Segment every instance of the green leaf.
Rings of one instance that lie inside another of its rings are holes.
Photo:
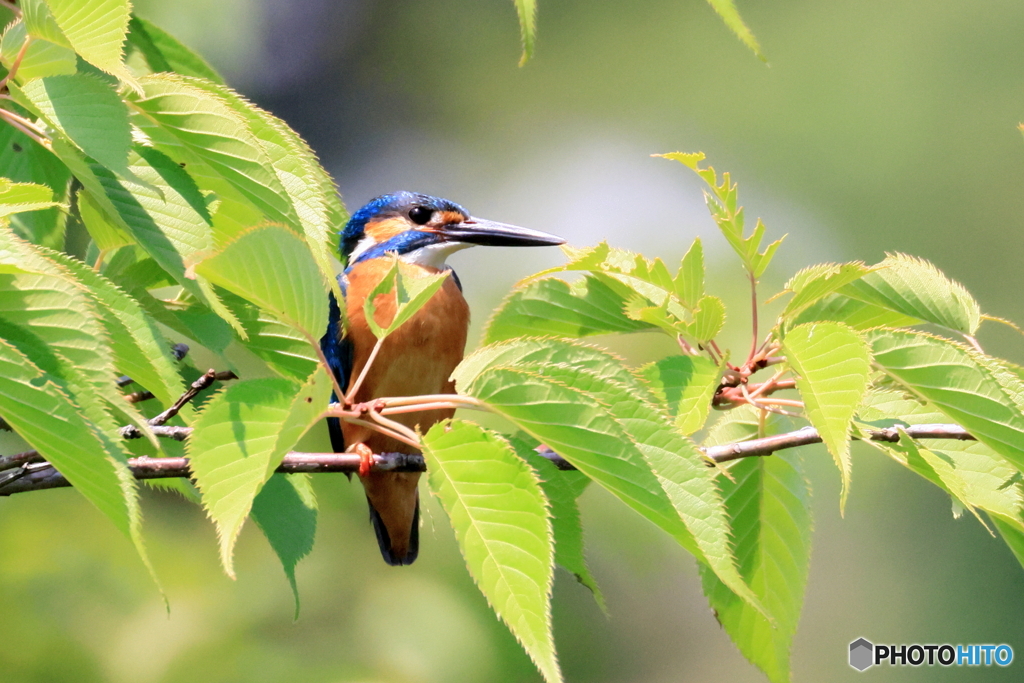
[[[852,419],[868,387],[871,357],[867,343],[857,332],[839,323],[807,323],[788,332],[783,342],[783,349],[790,365],[798,375],[796,385],[804,402],[807,418],[818,431],[840,470],[842,478],[841,509],[845,507],[851,478],[850,439]]]
[[[680,268],[673,282],[675,293],[684,306],[692,310],[704,296],[705,290],[705,268],[702,244],[699,238],[696,238],[690,248],[684,256],[681,263]]]
[[[122,174],[127,167],[128,154],[131,146],[131,131],[126,107],[114,90],[97,78],[83,74],[51,76],[31,81],[20,87],[21,93],[49,124],[66,136],[81,150],[100,164]]]
[[[130,179],[122,179],[103,166],[92,162],[71,146],[55,140],[53,146],[55,153],[72,171],[90,197],[117,226],[131,233],[137,242],[144,247],[157,263],[191,294],[204,303],[238,330],[242,327],[220,301],[205,279],[191,277],[186,268],[207,253],[211,246],[210,221],[204,198],[187,172],[158,150],[138,144],[133,145],[129,160]]]
[[[276,172],[274,162],[252,131],[246,118],[221,96],[205,89],[211,85],[172,74],[153,74],[140,79],[145,91],[144,97],[129,98],[129,104],[135,111],[134,122],[153,139],[160,148],[180,162],[198,162],[206,165],[271,220],[294,226],[299,226],[299,219],[289,195]]]
[[[142,308],[140,304],[110,281],[81,262],[60,253],[48,253],[50,257],[66,268],[87,288],[108,333],[114,363],[120,372],[129,376],[139,385],[149,390],[166,407],[170,407],[184,391],[185,387],[170,350],[170,344],[163,336],[156,323]],[[179,413],[189,422],[192,414],[191,406],[185,405]]]
[[[233,294],[225,293],[224,301],[241,323],[248,337],[245,349],[253,353],[266,363],[274,371],[284,377],[303,381],[314,369],[318,361],[317,354],[304,335],[294,328],[284,323]]]
[[[67,47],[39,38],[35,38],[24,53],[15,76],[15,82],[22,84],[33,79],[62,74],[74,74],[77,70],[77,60],[74,51]],[[8,26],[0,43],[0,63],[10,71],[25,42],[28,34],[24,21],[19,21]]]
[[[53,189],[47,186],[31,183],[13,183],[4,178],[0,178],[0,218],[19,213],[40,210],[60,205],[54,199]]]
[[[1019,518],[1024,510],[1024,498],[1017,469],[985,444],[975,441],[956,441],[945,439],[921,439],[920,447],[906,448],[899,444],[871,441],[867,443],[960,499],[967,509],[979,508],[1008,518]],[[932,407],[892,389],[872,391],[866,398],[859,412],[860,418],[871,420],[872,425],[879,427],[940,423],[947,418]]]
[[[73,486],[116,525],[128,538],[133,538],[139,520],[134,486],[122,452],[111,447],[112,442],[101,437],[97,428],[82,415],[80,407],[71,401],[55,379],[42,371],[12,345],[0,338],[0,409],[4,418],[18,434],[61,472]]]
[[[536,15],[537,11],[536,0],[514,0],[521,30],[521,36],[523,48],[523,52],[519,64],[520,68],[533,56],[536,31]]]
[[[298,562],[310,553],[314,544],[317,521],[317,505],[309,474],[273,474],[253,501],[251,513],[253,520],[265,535],[280,560],[292,590],[295,602],[294,619],[299,617],[300,603],[295,571]]]
[[[900,314],[946,327],[968,335],[974,335],[980,323],[980,310],[978,304],[962,285],[948,278],[929,262],[902,254],[890,254],[877,266],[874,272],[842,288],[839,292],[855,299],[887,309]]]
[[[961,425],[981,442],[989,446],[1019,470],[1024,470],[1024,417],[1018,404],[1020,386],[1011,385],[1011,379],[1000,375],[999,369],[991,364],[991,360],[972,350],[946,339],[917,332],[898,330],[878,330],[867,333],[877,365],[893,380],[909,393],[940,411],[951,420]]]
[[[784,292],[792,292],[793,296],[780,316],[791,322],[802,312],[815,303],[844,286],[873,271],[861,262],[854,262],[842,264],[826,263],[805,268],[792,277],[784,288]]]
[[[102,252],[135,243],[133,236],[123,229],[113,220],[108,217],[88,192],[80,191],[77,197],[77,206],[82,223],[98,249]]]
[[[301,332],[312,345],[325,333],[328,317],[328,301],[326,287],[306,244],[300,237],[286,228],[274,225],[257,226],[242,234],[196,267],[196,272],[218,285],[254,303],[280,320]]]
[[[720,333],[725,321],[725,309],[724,304],[718,297],[710,296],[704,296],[699,301],[694,314],[694,321],[689,330],[691,335],[703,344],[713,339]]]
[[[735,540],[735,552],[742,575],[775,618],[774,626],[725,587],[713,573],[702,567],[701,574],[704,591],[718,619],[740,651],[775,683],[790,681],[790,651],[802,607],[808,574],[812,525],[810,491],[799,451],[774,453],[771,457],[742,459],[729,469],[732,480],[722,480],[721,485]]]
[[[535,470],[540,478],[541,488],[550,506],[551,522],[555,547],[554,562],[573,575],[579,583],[589,589],[601,610],[607,614],[607,607],[602,593],[586,563],[584,548],[584,535],[577,500],[589,484],[591,480],[577,471],[562,471],[546,458],[540,455],[521,439],[513,439],[511,443],[517,454]]]
[[[511,293],[492,316],[487,326],[483,343],[491,343],[521,336],[547,335],[576,338],[601,334],[651,329],[651,324],[630,319],[624,313],[625,299],[598,278],[587,276],[570,284],[558,279],[535,280]]]
[[[1024,566],[1024,530],[1020,519],[1015,519],[1012,522],[994,514],[991,518],[1003,539],[1021,565]]]
[[[19,5],[23,14],[23,20],[29,34],[38,39],[42,39],[63,46],[70,48],[71,44],[61,30],[50,11],[45,0],[20,0]]]
[[[423,439],[424,454],[430,464],[428,481],[432,492],[439,498],[449,517],[470,573],[495,612],[509,627],[549,683],[561,682],[562,678],[556,658],[551,628],[550,593],[553,577],[553,541],[546,502],[536,475],[513,451],[508,443],[495,434],[472,423],[452,421],[435,424]]]
[[[334,279],[334,268],[329,255],[334,236],[345,220],[337,222],[343,212],[332,182],[320,165],[310,147],[283,121],[251,104],[229,88],[198,79],[187,79],[188,83],[218,97],[246,122],[247,126],[269,159],[284,191],[290,213],[270,217],[276,220],[286,221],[303,232],[315,259],[326,279],[331,283],[337,297],[343,296]]]
[[[614,357],[591,347],[559,340],[522,340],[478,352],[452,374],[460,391],[485,401],[489,407],[574,464],[577,468],[676,539],[687,550],[711,566],[734,591],[761,607],[737,574],[729,546],[729,532],[719,495],[704,460],[691,442],[676,431],[655,404],[657,400]],[[472,373],[483,364],[484,369],[474,377]]]
[[[69,43],[82,58],[96,67],[116,77],[141,93],[141,88],[124,64],[122,48],[128,26],[130,5],[128,0],[90,0],[86,3],[79,0],[46,0],[54,19]]]
[[[441,287],[449,276],[450,271],[442,271],[436,274],[423,275],[421,270],[407,265],[395,256],[388,272],[367,296],[364,303],[365,320],[375,337],[379,339],[386,338],[419,311]],[[377,322],[377,306],[379,297],[384,297],[383,301],[387,308],[385,318],[390,317],[390,321],[382,325]]]
[[[218,84],[224,84],[223,79],[204,59],[161,28],[146,20],[132,15],[129,25],[128,44],[139,51],[153,72],[173,71],[182,75],[203,78]]]
[[[721,369],[710,360],[704,357],[676,355],[649,364],[640,369],[639,375],[675,418],[675,424],[681,433],[690,435],[702,428],[707,420],[713,398],[721,380]]]
[[[70,172],[52,153],[13,127],[0,125],[0,175],[16,182],[31,182],[46,185],[53,190],[55,200],[63,204],[67,203]],[[11,217],[11,225],[22,238],[30,242],[55,249],[64,249],[64,230],[68,213],[61,208],[54,207],[28,213],[16,214]]]
[[[237,537],[257,495],[286,454],[319,417],[329,400],[331,384],[324,370],[318,367],[303,386],[285,379],[251,379],[231,384],[208,402],[194,424],[194,430],[187,443],[187,451],[196,483],[201,492],[204,506],[217,528],[220,545],[221,562],[228,575],[234,578],[232,554]]]
[[[707,0],[709,4],[722,19],[728,28],[763,62],[768,62],[756,38],[741,18],[733,0]]]
[[[904,315],[884,307],[871,304],[839,294],[830,294],[805,308],[795,319],[790,321],[790,326],[819,321],[831,321],[843,323],[858,331],[868,330],[877,327],[902,327],[919,324],[922,320]]]
[[[762,252],[760,250],[765,231],[765,227],[759,219],[750,235],[744,238],[744,217],[743,208],[738,206],[738,196],[737,185],[732,183],[729,172],[723,173],[721,183],[718,182],[717,175],[712,167],[700,168],[699,163],[705,159],[704,153],[685,153],[677,152],[653,156],[679,161],[693,170],[709,187],[711,191],[704,191],[705,200],[713,218],[723,234],[750,274],[755,280],[763,274],[784,237],[770,244]],[[720,0],[723,7],[732,5],[731,0]]]
[[[30,356],[46,372],[67,381],[72,399],[80,404],[90,420],[101,427],[109,426],[111,433],[115,428],[108,411],[113,409],[140,425],[146,424],[136,408],[125,402],[112,381],[117,376],[111,360],[110,343],[95,305],[86,288],[68,270],[39,249],[18,239],[8,227],[0,230],[0,264],[7,266],[7,272],[0,274],[0,319],[28,330],[37,343],[45,345],[48,351],[45,360],[36,353]]]

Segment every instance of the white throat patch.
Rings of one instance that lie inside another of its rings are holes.
[[[444,269],[446,258],[454,252],[474,246],[470,243],[458,242],[441,242],[428,245],[402,255],[400,257],[404,262],[439,269]]]

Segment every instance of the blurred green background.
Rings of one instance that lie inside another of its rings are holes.
[[[633,3],[540,0],[538,56],[521,69],[516,18],[508,0],[308,0],[299,4],[254,0],[138,0],[136,9],[206,55],[246,96],[290,122],[318,152],[351,210],[382,191],[409,189],[447,196],[482,216],[558,233],[579,246],[602,240],[677,262],[695,235],[705,239],[714,287],[732,304],[729,341],[739,349],[748,343],[741,273],[705,212],[696,178],[679,164],[649,157],[654,152],[703,150],[717,169],[732,171],[751,219],[763,216],[771,238],[789,235],[761,289],[766,299],[799,267],[824,260],[880,260],[886,250],[924,256],[972,290],[988,313],[1023,322],[1024,141],[1015,127],[1024,115],[1024,3],[1008,0],[863,0],[845,3],[741,1],[739,8],[771,60],[768,67],[743,48],[702,0],[650,0]],[[317,547],[298,569],[303,615],[293,624],[290,590],[268,546],[251,525],[242,534],[234,583],[218,567],[214,530],[200,511],[169,494],[145,494],[148,545],[172,606],[170,616],[128,542],[70,489],[0,499],[0,682],[410,682],[538,681],[538,674],[471,584],[439,505],[426,503],[420,560],[410,568],[386,568],[376,551],[360,487],[339,475],[316,476],[321,508]],[[856,446],[852,489],[844,520],[838,513],[838,475],[823,449],[804,449],[814,490],[816,526],[806,605],[792,655],[795,681],[891,680],[904,681],[1018,681],[1023,660],[1006,669],[874,669],[859,675],[846,665],[848,643],[861,635],[877,643],[1009,643],[1024,660],[1024,570],[970,515],[954,521],[948,498],[876,453]],[[555,633],[567,681],[762,681],[719,628],[702,597],[693,560],[611,497],[591,489],[582,500],[592,568],[608,599],[609,617],[561,570],[555,584]],[[518,278],[559,261],[557,250],[478,250],[453,258],[475,312],[475,331]],[[986,350],[1024,361],[1024,339],[1006,328],[987,323],[979,336]],[[669,349],[638,336],[609,342],[637,363]],[[310,447],[327,448],[320,433],[307,437]]]

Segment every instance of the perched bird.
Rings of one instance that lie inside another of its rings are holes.
[[[451,253],[473,246],[538,246],[563,244],[564,240],[550,234],[472,217],[463,207],[447,200],[406,191],[377,197],[353,214],[341,234],[341,252],[348,266],[338,278],[345,299],[341,304],[331,296],[329,325],[320,346],[343,392],[359,376],[376,342],[364,315],[364,301],[390,270],[395,255],[413,268],[402,271],[404,276],[428,275],[451,269],[444,262]],[[386,339],[352,402],[358,403],[381,397],[455,393],[449,377],[463,357],[470,313],[454,271],[424,307]],[[366,492],[372,522],[384,560],[391,565],[411,564],[418,555],[419,506],[417,488],[419,472],[369,472],[360,476]],[[330,419],[329,430],[335,452],[416,453],[413,447],[362,426]],[[425,433],[435,423],[453,416],[453,410],[446,409],[395,415],[391,418]],[[377,296],[376,320],[385,324],[391,320],[395,306],[393,297]],[[343,326],[340,305],[346,308],[347,326]]]

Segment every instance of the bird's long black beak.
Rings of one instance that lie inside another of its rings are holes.
[[[445,225],[442,230],[446,241],[488,246],[550,246],[564,244],[564,239],[548,233],[474,217],[470,217],[459,223]]]

